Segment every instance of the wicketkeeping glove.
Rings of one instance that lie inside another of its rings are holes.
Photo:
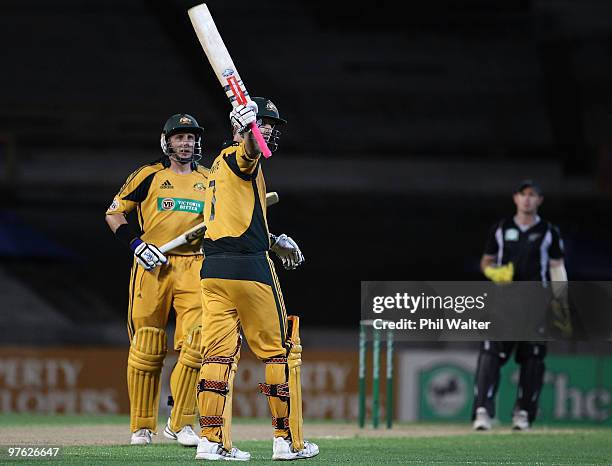
[[[512,282],[513,279],[514,267],[512,262],[509,262],[508,264],[496,267],[490,266],[486,267],[484,271],[484,275],[492,281],[500,284]]]
[[[296,242],[285,234],[277,236],[270,234],[270,236],[272,243],[270,250],[274,252],[281,260],[283,267],[288,270],[292,270],[299,266],[305,259]]]
[[[256,121],[257,117],[258,106],[254,101],[250,101],[245,105],[239,105],[233,109],[230,113],[230,120],[232,124],[241,134],[249,130],[249,126],[251,123]]]
[[[146,270],[151,270],[160,265],[168,263],[167,259],[159,249],[153,244],[146,243],[139,239],[136,240],[129,246],[133,249],[134,255],[138,263]]]

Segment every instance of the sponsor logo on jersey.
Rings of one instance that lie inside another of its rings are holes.
[[[116,210],[119,206],[119,200],[118,202],[117,198],[114,198],[110,206],[109,205],[108,211],[112,211]]]
[[[204,202],[202,201],[190,199],[164,197],[166,198],[158,197],[157,202],[158,211],[173,211],[188,212],[197,214],[201,214],[203,212]]]
[[[541,233],[531,233],[528,237],[528,241],[530,242],[534,242],[540,238],[541,237]]]
[[[193,189],[197,191],[203,191],[205,190],[205,186],[204,183],[200,182],[198,182],[193,185]]]
[[[519,232],[518,230],[514,228],[510,228],[505,231],[504,238],[505,241],[518,241],[519,237]]]
[[[183,116],[179,119],[179,123],[184,125],[191,124],[192,124],[192,120],[188,117],[187,116]]]
[[[162,199],[158,199],[158,207],[162,208],[161,209],[161,210],[168,211],[174,210],[174,208],[176,204],[173,198],[164,198]]]
[[[174,188],[170,181],[169,180],[165,180],[160,186],[160,189],[172,189]]]

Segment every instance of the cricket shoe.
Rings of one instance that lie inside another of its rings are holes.
[[[492,428],[492,424],[491,419],[485,407],[479,407],[476,411],[476,415],[473,424],[473,429],[479,431],[487,431]]]
[[[132,433],[130,445],[148,445],[152,443],[152,431],[146,428],[142,428]]]
[[[167,423],[164,429],[163,434],[166,438],[170,439],[175,440],[181,445],[188,447],[195,447],[199,444],[199,439],[198,435],[194,432],[191,425],[187,425],[177,432],[172,431],[170,427],[170,419],[168,419]]]
[[[248,452],[242,451],[235,447],[228,451],[223,448],[222,444],[214,442],[210,442],[206,437],[201,437],[197,446],[196,460],[216,460],[239,461],[249,461],[252,455]]]
[[[291,460],[311,458],[319,454],[319,449],[317,445],[308,441],[304,441],[304,447],[301,451],[294,452],[292,448],[292,442],[281,437],[275,437],[273,444],[273,453],[272,460]]]
[[[526,431],[530,429],[530,425],[527,411],[523,410],[518,410],[513,414],[512,423],[512,429],[519,431]]]

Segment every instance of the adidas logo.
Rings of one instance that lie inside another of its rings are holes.
[[[160,187],[162,189],[173,189],[173,186],[169,180],[167,180],[163,182]]]

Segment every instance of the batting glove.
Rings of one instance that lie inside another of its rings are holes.
[[[303,263],[305,259],[296,242],[285,234],[281,234],[279,237],[271,234],[270,236],[273,243],[270,249],[272,251],[280,258],[283,266],[287,270],[293,270]]]
[[[138,263],[146,270],[151,270],[160,265],[168,263],[167,259],[159,249],[155,245],[143,242],[143,241],[139,239],[135,241],[134,240],[131,246],[134,252],[134,255]]]
[[[258,106],[254,101],[250,101],[245,105],[239,105],[233,109],[230,113],[230,120],[232,124],[237,130],[241,134],[249,130],[249,125],[257,120],[257,116]]]

